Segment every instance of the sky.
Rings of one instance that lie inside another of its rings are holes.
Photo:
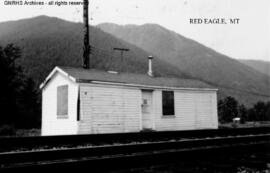
[[[252,59],[270,61],[270,0],[90,0],[90,25],[96,25],[102,23],[107,22],[125,25],[126,24],[136,24],[155,23],[201,43],[221,53],[237,59]],[[12,1],[0,0],[0,22],[15,20],[43,15],[58,17],[69,21],[82,22],[82,5],[56,5],[57,0],[33,0],[46,3],[43,5],[7,5],[7,3]],[[225,19],[228,24],[209,24],[210,20],[218,18]],[[191,24],[190,19],[206,19],[208,23],[196,24]],[[239,19],[239,23],[235,24],[229,23],[230,19]],[[72,1],[82,1],[80,0],[65,0],[67,2]],[[55,5],[47,5],[52,1]]]

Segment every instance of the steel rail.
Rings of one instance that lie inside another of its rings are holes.
[[[52,136],[24,137],[0,137],[0,152],[12,151],[21,150],[31,150],[34,148],[52,148],[66,146],[68,147],[73,146],[77,146],[89,144],[94,145],[101,145],[119,143],[123,143],[140,142],[144,141],[148,142],[157,141],[163,141],[176,140],[188,138],[202,138],[220,136],[232,136],[254,134],[265,134],[270,133],[270,127],[265,127],[263,128],[250,128],[228,129],[221,129],[199,130],[170,131],[154,132],[126,133],[108,134],[101,134],[79,135],[74,135]]]
[[[270,134],[266,134],[262,135],[237,136],[227,137],[218,137],[202,139],[184,140],[176,141],[156,142],[133,144],[117,145],[107,146],[91,147],[81,148],[59,149],[54,150],[34,151],[22,152],[4,153],[0,153],[0,169],[16,168],[25,167],[30,167],[43,165],[60,164],[78,162],[94,162],[106,159],[121,158],[138,157],[148,156],[148,157],[159,154],[171,154],[181,152],[197,152],[203,150],[215,150],[219,148],[224,148],[247,145],[268,144],[270,143]]]

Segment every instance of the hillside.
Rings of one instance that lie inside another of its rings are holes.
[[[270,62],[258,60],[238,60],[242,63],[253,68],[258,71],[265,74],[270,76]]]
[[[269,76],[263,74],[246,65],[243,64],[225,55],[219,53],[197,42],[182,36],[161,26],[155,24],[133,25],[124,25],[124,26],[108,23],[107,23],[96,26],[106,32],[111,34],[123,40],[135,45],[155,55],[165,61],[178,67],[179,70],[183,71],[189,75],[216,86],[220,89],[221,96],[230,95],[235,97],[243,103],[250,105],[260,100],[269,100],[270,96],[269,90],[270,86],[270,81]]]
[[[155,55],[154,64],[154,72],[156,76],[172,76],[182,78],[197,78],[220,89],[219,94],[219,98],[230,95],[233,96],[246,105],[250,105],[260,100],[269,100],[269,78],[257,71],[230,58],[220,54],[196,42],[181,36],[158,25],[144,25],[142,26],[130,25],[124,27],[110,24],[110,25],[102,25],[95,27],[90,26],[90,43],[94,46],[90,62],[92,68],[140,73],[147,73],[147,56],[150,54]],[[4,46],[9,43],[13,43],[22,48],[23,55],[18,63],[23,66],[27,74],[34,79],[38,86],[54,66],[81,66],[83,36],[82,31],[83,27],[81,23],[68,22],[57,18],[42,16],[34,18],[0,23],[0,45]],[[120,47],[129,48],[130,52],[125,52],[122,60],[120,57],[120,53],[113,51],[113,47]],[[98,28],[101,27],[104,31]]]
[[[82,59],[83,27],[82,23],[74,23],[55,18],[44,16],[40,16],[34,18],[0,23],[0,45],[5,45],[9,43],[13,43],[21,48],[23,53],[22,57],[18,63],[23,66],[27,74],[34,79],[37,85],[41,83],[52,69],[57,65],[62,66],[81,66]],[[145,51],[135,46],[118,39],[94,27],[90,27],[90,43],[94,46],[90,61],[92,68],[121,71],[126,71],[138,73],[146,73],[148,68],[147,63],[147,58],[149,54]],[[174,76],[182,78],[186,78],[189,77],[181,71],[169,64],[156,58],[153,65],[156,70],[154,75],[161,76]],[[123,59],[120,58],[120,53],[112,51],[114,47],[121,47],[130,48],[129,52],[125,53]]]

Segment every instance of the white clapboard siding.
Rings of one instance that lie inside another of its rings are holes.
[[[41,86],[42,90],[42,127],[41,131],[42,135],[88,134],[111,133],[138,132],[144,128],[142,121],[146,119],[142,116],[142,91],[152,91],[152,113],[148,116],[149,126],[158,131],[171,130],[209,129],[218,127],[217,106],[217,96],[216,90],[192,89],[188,89],[174,88],[174,101],[175,115],[171,116],[162,116],[162,90],[158,87],[146,87],[131,85],[124,85],[102,82],[79,83],[78,81],[85,81],[68,74],[57,66]],[[61,117],[57,116],[57,87],[68,85],[68,94],[67,117],[66,114],[66,109],[59,111],[59,114],[63,114]],[[80,100],[79,108],[77,110],[78,102],[78,96]],[[79,109],[80,115],[76,116]]]
[[[141,100],[141,90],[132,88],[116,87],[98,85],[88,84],[81,84],[80,87],[81,109],[81,118],[79,124],[79,134],[92,133],[108,133],[131,132],[137,132],[140,130]]]
[[[212,117],[213,113],[212,104],[212,98],[213,96],[209,94],[201,93],[194,93],[196,99],[195,103],[197,108],[195,114],[196,114],[195,121],[196,127],[197,129],[206,128],[211,128],[212,124],[213,126],[213,121]]]
[[[155,115],[155,130],[159,131],[168,130],[179,130],[202,129],[206,129],[217,128],[217,122],[216,99],[216,91],[195,91],[179,90],[175,90],[174,94],[175,100],[174,99],[175,105],[175,116],[162,116],[162,91],[158,90],[159,91],[154,91]]]
[[[41,131],[42,135],[59,135],[72,134],[76,134],[78,126],[76,118],[77,112],[77,104],[78,88],[78,84],[75,83],[70,80],[65,76],[60,73],[57,72],[43,89],[42,94],[42,127]],[[68,85],[68,113],[67,118],[63,118],[61,119],[57,118],[57,86]]]

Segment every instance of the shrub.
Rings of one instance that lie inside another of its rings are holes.
[[[0,136],[12,136],[16,134],[16,131],[13,125],[4,125],[0,127]]]

